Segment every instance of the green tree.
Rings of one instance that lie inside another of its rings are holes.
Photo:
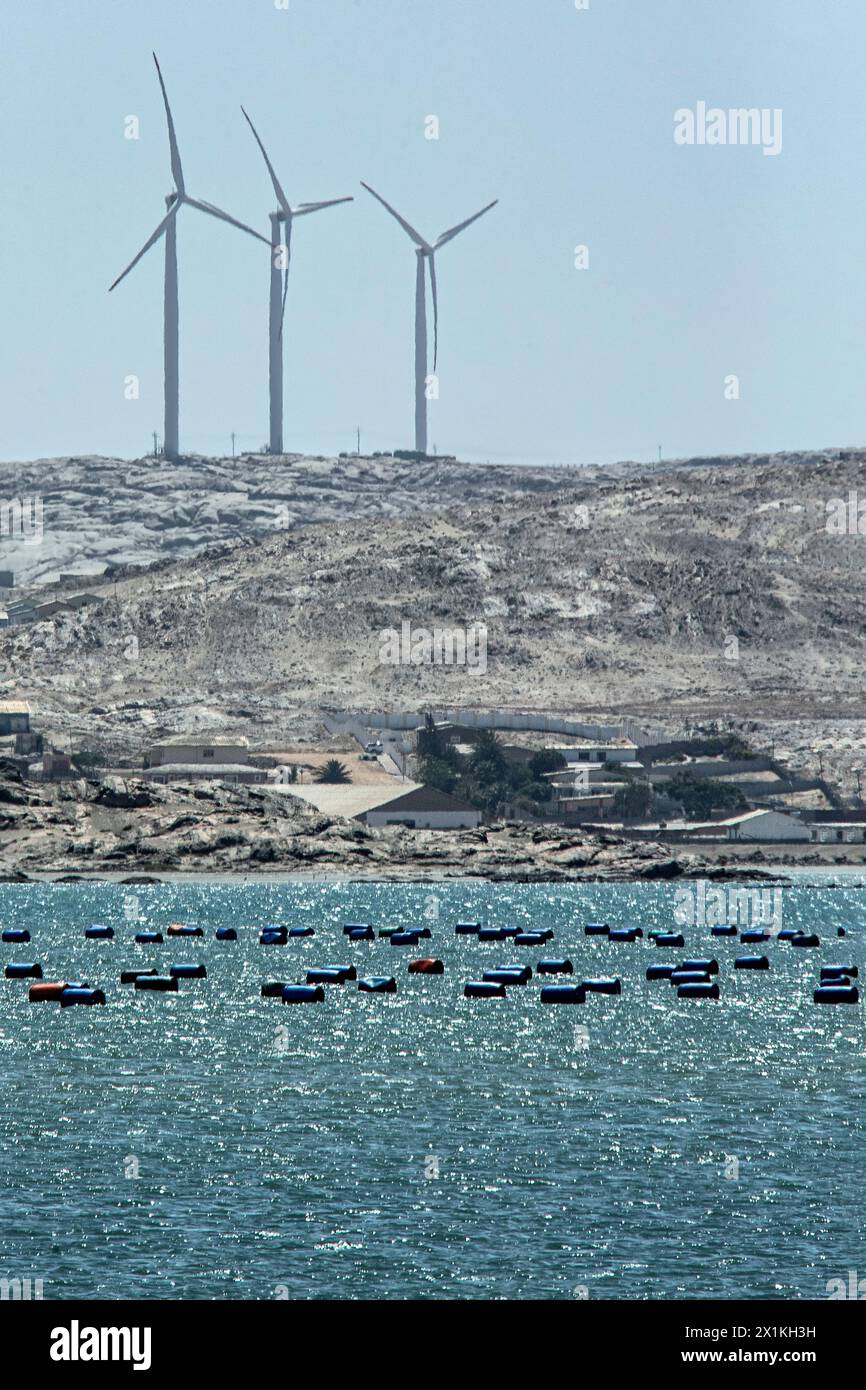
[[[643,818],[651,813],[654,802],[653,788],[649,782],[635,780],[624,785],[615,795],[613,805],[614,812],[626,820]]]
[[[314,774],[314,782],[321,784],[343,784],[350,783],[352,779],[348,770],[338,759],[328,759]]]

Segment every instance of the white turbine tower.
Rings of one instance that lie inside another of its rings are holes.
[[[362,185],[397,220],[417,247],[415,333],[415,450],[419,455],[427,456],[428,431],[427,424],[427,368],[428,360],[425,262],[429,270],[434,316],[434,374],[438,365],[438,297],[435,262],[435,253],[498,204],[496,199],[474,215],[443,233],[434,244],[429,243],[388,203],[371,187],[362,181]]]
[[[295,209],[290,206],[262,142],[246,110],[240,107],[263,156],[279,206],[276,212],[270,213],[271,229],[271,258],[269,312],[269,407],[270,413],[269,448],[270,454],[283,454],[283,347],[282,338],[291,254],[292,223],[295,218],[351,201],[352,196],[321,202],[299,204]],[[281,292],[280,269],[285,273]],[[285,246],[282,238],[281,227],[285,228]]]
[[[135,257],[110,286],[110,291],[116,287],[160,238],[165,235],[164,322],[164,455],[171,459],[179,458],[179,329],[176,221],[179,210],[185,204],[226,222],[267,244],[267,240],[251,228],[209,203],[192,198],[186,191],[173,120],[159,63],[153,53],[166,113],[174,190],[166,198],[167,214]]]

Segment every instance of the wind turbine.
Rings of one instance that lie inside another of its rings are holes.
[[[171,459],[179,458],[179,326],[176,221],[180,208],[185,204],[232,225],[267,244],[267,240],[254,230],[213,205],[193,198],[186,190],[173,120],[159,63],[153,53],[166,113],[174,191],[166,196],[166,215],[131,262],[109,287],[111,292],[116,287],[160,238],[165,235],[164,316],[164,455]]]
[[[427,456],[427,365],[428,361],[425,265],[429,266],[429,271],[434,317],[434,374],[438,364],[438,297],[435,262],[435,253],[498,204],[498,198],[475,214],[442,234],[435,243],[429,243],[388,203],[371,187],[362,181],[362,185],[397,221],[415,244],[417,257],[415,331],[415,451],[422,456]]]
[[[263,156],[279,206],[270,216],[271,226],[271,259],[269,313],[269,410],[270,414],[269,447],[270,454],[283,454],[283,327],[291,253],[292,222],[296,218],[354,200],[348,197],[321,202],[299,204],[294,210],[289,203],[257,131],[245,109],[240,107]],[[284,271],[282,294],[280,283],[280,269]],[[283,241],[281,227],[285,228],[285,247]]]

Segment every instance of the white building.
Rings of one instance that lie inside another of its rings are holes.
[[[421,786],[411,791],[400,793],[393,799],[366,812],[363,818],[369,826],[402,825],[412,829],[456,829],[475,828],[481,823],[481,813],[469,803],[434,788]]]
[[[836,822],[822,822],[809,824],[812,841],[819,844],[839,843],[854,844],[862,844],[866,838],[866,823]]]
[[[246,738],[211,737],[207,739],[177,738],[152,745],[145,757],[145,768],[154,768],[170,764],[199,765],[247,765],[249,758],[249,745]]]
[[[153,768],[143,769],[141,775],[143,779],[162,784],[174,781],[215,780],[239,784],[260,784],[266,782],[267,774],[265,769],[242,763],[204,763],[200,762],[184,763],[169,762]]]
[[[755,809],[714,823],[726,833],[728,840],[754,842],[808,842],[812,837],[810,826],[789,814],[775,810]]]

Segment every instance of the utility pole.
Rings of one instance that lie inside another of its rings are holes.
[[[233,460],[236,455],[235,451],[236,437],[234,430],[231,434],[232,446],[232,454]]]
[[[356,430],[357,442],[357,456],[360,457],[361,453],[361,435],[360,426],[358,426]]]
[[[155,459],[159,457],[158,444],[158,436],[156,431],[153,431],[152,435],[153,441],[153,456]]]

